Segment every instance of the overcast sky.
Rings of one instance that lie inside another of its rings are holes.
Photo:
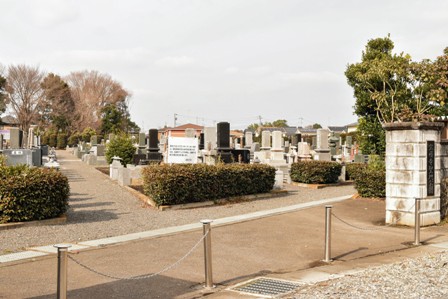
[[[425,0],[387,1],[323,0],[319,1],[283,0],[102,0],[0,0],[0,63],[6,66],[13,64],[39,65],[41,69],[64,76],[73,71],[94,70],[109,74],[133,94],[130,110],[132,119],[144,129],[173,126],[174,114],[178,114],[177,124],[191,122],[208,126],[220,121],[229,121],[232,128],[244,128],[251,123],[278,119],[285,119],[293,126],[319,123],[323,125],[345,125],[357,120],[353,112],[354,99],[344,75],[347,64],[360,61],[362,51],[369,39],[391,35],[396,51],[409,53],[416,61],[424,58],[435,59],[448,45],[448,1]]]

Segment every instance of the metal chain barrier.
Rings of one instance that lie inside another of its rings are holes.
[[[331,215],[346,225],[359,230],[369,231],[373,231],[384,230],[387,228],[397,224],[401,219],[403,215],[402,215],[393,222],[395,223],[392,223],[388,224],[383,227],[362,227],[354,225],[344,220],[332,212],[331,211]],[[409,212],[414,208],[415,204],[415,201],[414,203],[410,209],[406,211],[405,212],[405,213]]]
[[[150,278],[157,276],[175,267],[179,264],[191,254],[199,245],[206,237],[208,235],[209,231],[207,231],[200,239],[186,254],[173,264],[155,273],[142,276],[132,277],[123,277],[111,275],[98,271],[91,267],[84,264],[77,260],[72,256],[68,254],[68,258],[80,266],[84,268],[89,271],[101,276],[117,280],[138,280]]]

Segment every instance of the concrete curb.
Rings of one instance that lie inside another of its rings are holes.
[[[307,188],[312,189],[321,189],[327,187],[343,186],[348,185],[352,185],[355,183],[352,181],[345,181],[347,182],[343,182],[331,184],[310,184],[294,182],[291,182],[291,185],[299,187]]]
[[[26,222],[18,222],[10,223],[0,224],[0,231],[4,230],[13,229],[21,227],[41,226],[46,225],[56,225],[66,223],[67,219],[67,217],[65,214],[56,218],[41,220],[32,221]]]
[[[142,193],[135,189],[130,186],[122,186],[127,190],[133,195],[141,201],[146,204],[152,207],[161,211],[170,210],[174,210],[189,209],[205,207],[216,205],[221,205],[234,202],[238,202],[249,201],[257,199],[270,198],[275,197],[281,195],[287,195],[289,191],[285,190],[274,190],[268,193],[253,194],[241,196],[237,196],[228,198],[224,198],[211,201],[198,202],[174,205],[162,205],[158,206],[156,202],[151,198]]]

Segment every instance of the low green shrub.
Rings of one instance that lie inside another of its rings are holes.
[[[338,178],[341,174],[342,165],[336,162],[324,161],[311,160],[307,161],[301,161],[291,164],[291,180],[295,182],[311,184],[321,184],[336,183],[338,180]]]
[[[356,177],[366,168],[367,168],[367,164],[363,163],[348,163],[344,166],[346,166],[346,180],[355,180]]]
[[[64,133],[59,133],[57,136],[57,148],[60,149],[65,149],[67,145],[67,135]]]
[[[108,164],[112,164],[112,157],[117,156],[121,158],[121,163],[125,166],[133,162],[133,157],[135,153],[136,149],[130,136],[125,134],[119,134],[112,140],[107,144],[106,149],[105,157]]]
[[[372,198],[384,198],[386,195],[386,170],[384,161],[378,156],[374,155],[369,157],[369,162],[366,167],[365,167],[355,175],[355,188],[358,192],[361,197]]]
[[[67,177],[55,170],[38,168],[30,168],[23,165],[18,166],[0,167],[0,223],[39,220],[57,217],[65,213],[68,207],[69,185]]]
[[[142,173],[144,193],[149,196],[159,205],[170,205],[204,201],[251,194],[263,193],[271,191],[274,185],[275,179],[275,168],[267,165],[259,164],[250,165],[246,164],[221,164],[214,166],[202,164],[186,164],[162,165],[152,164],[144,168]]]

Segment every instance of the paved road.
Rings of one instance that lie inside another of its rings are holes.
[[[306,271],[331,272],[375,265],[434,249],[428,246],[410,249],[408,243],[413,240],[413,229],[407,228],[383,227],[385,202],[377,200],[352,199],[333,204],[333,213],[353,225],[349,226],[337,220],[333,220],[332,257],[336,260],[331,266],[322,266],[324,246],[324,206],[320,206],[221,226],[214,226],[212,230],[213,273],[216,289],[206,291],[202,286],[204,279],[203,250],[201,245],[176,267],[155,277],[136,280],[114,279],[98,275],[81,267],[70,260],[68,264],[68,298],[194,298],[207,295],[211,298],[255,298],[225,289],[238,283],[260,276],[272,276],[290,280],[314,274]],[[313,200],[328,198],[331,191],[336,196],[351,190],[346,187],[318,190],[298,189],[291,196],[253,202],[193,210],[161,212],[141,207],[138,201],[97,171],[65,154],[60,153],[63,170],[70,178],[73,195],[71,201],[74,205],[69,215],[69,223],[51,229],[64,232],[65,239],[54,239],[58,242],[80,238],[70,235],[82,233],[82,240],[122,234],[121,225],[126,233],[151,229],[150,222],[157,222],[156,228],[162,226],[158,219],[165,219],[167,225],[194,223],[203,218],[213,219]],[[200,229],[191,231],[166,235],[88,249],[70,255],[80,262],[100,272],[119,277],[137,277],[154,273],[176,262],[200,240],[202,233]],[[56,290],[56,256],[53,254],[38,258],[0,264],[0,298],[53,298]],[[422,229],[422,240],[428,244],[448,241],[448,234],[443,226]],[[30,233],[40,234],[42,227],[30,228]],[[360,230],[353,226],[372,228],[376,230]],[[77,223],[72,219],[79,212]],[[0,233],[3,239],[7,230]],[[96,228],[102,233],[92,232]]]
[[[312,201],[320,199],[352,194],[355,192],[352,186],[332,187],[319,190],[313,190],[302,188],[292,188],[290,195],[282,197],[235,204],[190,210],[166,211],[162,212],[145,206],[131,194],[98,170],[82,162],[67,151],[58,151],[57,155],[61,166],[61,171],[68,176],[70,182],[71,194],[69,202],[70,208],[67,214],[68,220],[66,224],[60,225],[49,225],[38,227],[27,227],[6,231],[0,231],[0,255],[23,250],[30,247],[66,242],[72,243],[151,230],[192,223],[196,223],[201,219],[215,219]]]

